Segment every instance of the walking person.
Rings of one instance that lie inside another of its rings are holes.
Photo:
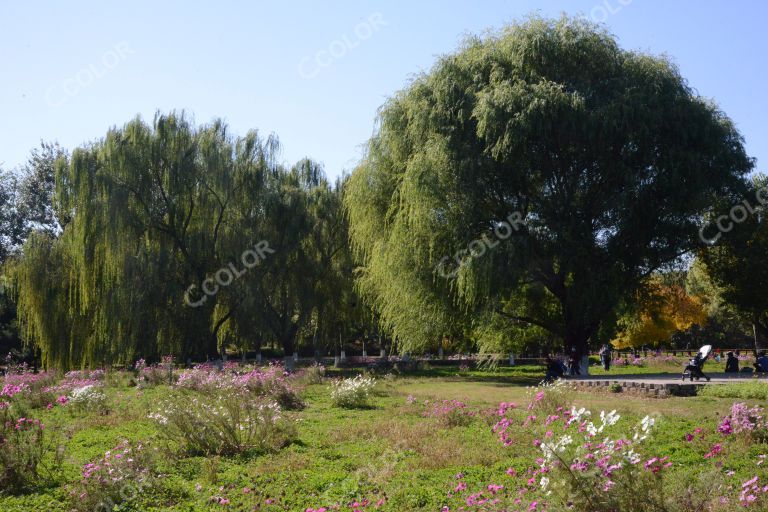
[[[610,367],[612,354],[611,348],[609,344],[603,344],[599,352],[600,359],[603,367],[605,371],[609,371]]]

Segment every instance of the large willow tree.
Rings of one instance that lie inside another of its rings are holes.
[[[221,121],[195,129],[182,115],[158,115],[151,126],[137,119],[120,128],[111,129],[103,140],[74,151],[69,162],[61,160],[56,173],[56,209],[70,218],[59,238],[39,234],[31,238],[15,268],[20,316],[26,339],[40,347],[45,364],[60,367],[131,361],[135,356],[154,357],[167,353],[199,359],[220,354],[222,346],[230,343],[240,347],[255,346],[265,337],[279,341],[288,355],[295,350],[296,333],[311,315],[317,276],[312,252],[307,250],[313,222],[310,206],[313,188],[323,179],[321,168],[308,160],[287,171],[277,162],[279,146],[273,137],[263,139],[254,131],[243,137],[233,137]],[[260,264],[246,268],[243,261],[254,262],[253,252],[244,259],[244,253],[260,243]],[[221,278],[215,294],[201,294],[217,275]]]
[[[713,104],[697,96],[668,59],[622,50],[610,33],[584,21],[563,18],[559,20],[532,19],[483,38],[469,39],[458,53],[441,58],[430,72],[419,76],[384,105],[365,159],[352,175],[345,198],[353,243],[361,262],[359,286],[406,345],[425,346],[435,337],[480,323],[485,330],[504,319],[516,328],[537,327],[583,355],[621,299],[632,295],[642,279],[695,246],[699,216],[717,196],[735,191],[753,166],[731,121]],[[508,239],[499,240],[500,226],[511,215],[524,221]],[[461,250],[458,264],[449,263],[456,279],[447,278],[443,265]],[[485,251],[475,240],[487,240]]]

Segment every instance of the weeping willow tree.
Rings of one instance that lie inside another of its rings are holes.
[[[296,350],[300,334],[317,310],[323,281],[329,278],[325,269],[335,261],[339,240],[346,242],[346,231],[330,234],[320,228],[329,222],[326,204],[339,194],[329,186],[320,165],[305,159],[288,170],[278,163],[279,145],[274,137],[261,138],[256,131],[234,138],[220,120],[196,129],[182,114],[157,115],[151,126],[137,119],[120,128],[111,129],[104,139],[79,149],[57,163],[55,210],[68,220],[59,238],[38,233],[30,239],[13,270],[25,339],[40,349],[46,365],[62,368],[131,361],[137,357],[155,358],[168,352],[184,359],[217,357],[225,347],[258,348],[264,340],[276,341],[288,356]]]
[[[267,220],[265,206],[272,193],[269,188],[274,176],[283,172],[275,160],[280,146],[274,138],[261,139],[255,131],[235,139],[220,121],[195,129],[181,114],[157,115],[151,127],[138,119],[110,131],[103,140],[74,151],[69,162],[62,161],[56,171],[56,207],[71,219],[58,239],[38,237],[31,239],[16,269],[20,316],[27,338],[40,347],[46,364],[63,367],[130,360],[137,355],[153,357],[165,353],[197,358],[219,353],[221,329],[234,318],[244,304],[242,282],[222,287],[195,308],[185,303],[185,293],[194,285],[198,291],[205,280],[230,264],[240,265],[242,253],[264,238],[265,224],[279,219]],[[248,269],[249,274],[259,274],[260,267]]]
[[[739,187],[753,165],[732,122],[711,103],[697,96],[668,59],[622,50],[612,36],[596,25],[564,17],[558,20],[532,19],[483,38],[470,38],[458,53],[441,58],[431,71],[418,77],[383,106],[364,161],[352,174],[345,199],[353,245],[360,262],[359,288],[406,346],[419,347],[450,331],[467,332],[481,327],[482,338],[498,345],[498,337],[487,333],[502,318],[516,327],[541,329],[583,355],[622,299],[631,295],[644,278],[696,246],[697,221],[715,198]],[[511,233],[504,225],[511,217],[519,221]],[[445,261],[452,261],[449,274],[442,270]]]

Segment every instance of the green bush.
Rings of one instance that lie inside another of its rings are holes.
[[[92,385],[88,385],[83,387],[75,389],[70,395],[68,404],[72,412],[80,413],[95,412],[104,415],[107,411],[107,396],[101,391],[99,387]]]
[[[768,382],[760,381],[704,386],[698,392],[698,396],[704,396],[720,398],[725,398],[768,400]]]
[[[107,510],[113,510],[117,507],[122,507],[136,500],[141,493],[154,486],[157,480],[157,475],[154,452],[140,443],[133,443],[124,440],[114,448],[106,452],[103,457],[87,464],[83,467],[81,480],[69,488],[70,506],[72,510],[84,512]]]
[[[206,394],[185,392],[174,394],[162,404],[159,410],[148,416],[160,425],[162,434],[168,441],[179,444],[182,450],[190,455],[232,455],[247,452],[274,452],[296,437],[294,425],[286,418],[277,402],[253,397],[246,394],[227,392]]]
[[[45,466],[42,461],[53,444],[41,420],[14,416],[8,407],[2,407],[0,411],[0,489],[10,493],[18,493],[30,490],[43,478],[43,470],[54,470],[60,465],[60,454],[58,450],[50,466]]]
[[[332,387],[331,397],[335,406],[346,408],[360,408],[368,406],[370,397],[377,383],[373,377],[366,377],[361,374],[353,378],[334,381]]]

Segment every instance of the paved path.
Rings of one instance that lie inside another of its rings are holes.
[[[610,375],[601,375],[569,377],[565,379],[581,390],[603,392],[618,392],[647,397],[660,398],[666,398],[672,396],[695,396],[700,387],[709,384],[716,385],[739,382],[758,382],[768,386],[768,377],[764,376],[757,378],[748,374],[732,374],[718,373],[706,374],[711,378],[709,382],[704,379],[691,381],[687,379],[683,381],[680,374],[668,374]]]
[[[567,380],[576,381],[592,382],[608,381],[612,382],[617,381],[627,381],[644,383],[663,384],[679,384],[683,383],[681,376],[683,372],[676,374],[642,374],[630,375],[626,374],[618,375],[598,375],[566,377]],[[711,378],[710,384],[721,384],[737,382],[758,381],[768,385],[768,376],[762,375],[756,378],[753,374],[744,374],[708,373],[704,373]],[[703,379],[696,381],[694,378],[693,384],[706,384],[707,380]],[[687,378],[684,383],[692,383]]]

